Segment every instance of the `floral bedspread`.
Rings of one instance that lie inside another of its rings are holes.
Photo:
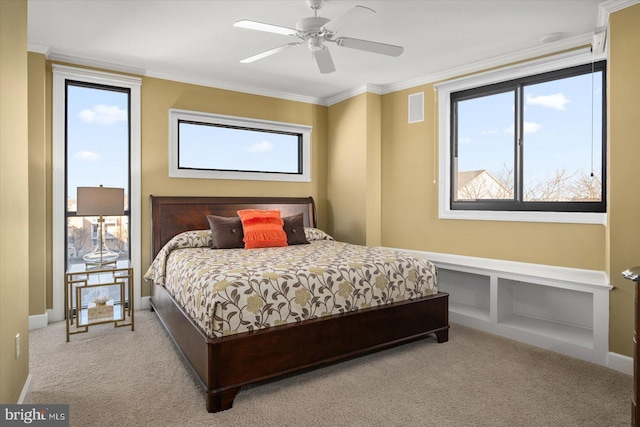
[[[186,232],[176,236],[159,252],[144,278],[164,287],[211,338],[249,331],[416,298],[437,293],[435,266],[426,259],[394,250],[353,245],[335,241],[321,230],[308,228],[304,230],[310,244],[273,248],[251,249],[211,249],[211,233],[207,230]]]

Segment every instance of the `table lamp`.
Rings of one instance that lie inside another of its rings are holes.
[[[99,216],[98,222],[99,226],[98,242],[95,248],[89,253],[83,256],[84,261],[88,267],[100,268],[106,265],[114,264],[118,258],[119,254],[110,250],[105,244],[105,239],[104,216],[120,216],[124,215],[124,188],[106,188],[101,185],[98,187],[77,187],[77,216]]]

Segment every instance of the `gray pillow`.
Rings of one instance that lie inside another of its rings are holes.
[[[309,244],[305,236],[304,227],[304,221],[303,214],[301,213],[296,215],[285,217],[283,217],[284,224],[283,228],[287,236],[287,245]]]
[[[208,215],[207,217],[210,226],[212,238],[212,249],[244,248],[243,238],[244,238],[242,223],[239,217],[224,217],[212,215]]]

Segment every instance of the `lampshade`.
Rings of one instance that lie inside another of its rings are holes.
[[[108,188],[100,186],[101,187],[77,187],[77,215],[82,216],[119,216],[124,215],[124,188]]]

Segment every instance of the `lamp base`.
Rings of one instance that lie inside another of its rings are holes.
[[[107,249],[101,251],[99,250],[95,250],[83,256],[87,268],[101,268],[108,265],[115,265],[120,255]]]

